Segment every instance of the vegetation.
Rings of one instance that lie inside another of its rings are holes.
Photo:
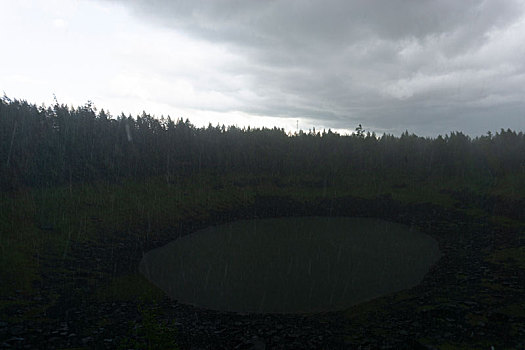
[[[158,316],[153,308],[148,308],[142,305],[139,306],[139,311],[141,315],[142,321],[139,327],[130,324],[131,332],[131,336],[123,339],[119,345],[119,349],[129,349],[152,350],[156,349],[163,350],[175,350],[180,349],[174,341],[174,340],[177,333],[175,325],[166,324],[158,320]]]
[[[459,209],[472,216],[488,216],[491,223],[523,232],[525,187],[525,134],[507,129],[472,138],[460,132],[434,138],[424,138],[406,132],[399,136],[369,134],[360,124],[353,135],[340,135],[329,130],[288,133],[281,129],[257,129],[220,126],[196,127],[187,120],[166,118],[157,119],[145,113],[136,117],[122,115],[114,117],[88,103],[78,109],[58,104],[46,107],[4,97],[0,99],[0,282],[0,319],[12,322],[41,316],[55,304],[62,291],[50,291],[38,310],[30,305],[34,297],[45,276],[63,276],[61,288],[74,283],[77,274],[89,275],[87,283],[95,292],[83,298],[93,303],[104,303],[140,301],[141,325],[132,325],[122,341],[122,347],[153,348],[161,343],[164,348],[174,347],[175,326],[154,321],[160,317],[152,311],[163,295],[133,271],[125,271],[119,276],[70,268],[72,246],[79,243],[96,245],[123,237],[144,241],[178,226],[182,222],[210,222],[213,215],[252,205],[260,196],[290,198],[297,202],[306,202],[319,198],[335,199],[347,196],[366,198],[387,198],[406,203],[430,202],[443,207]],[[501,247],[487,253],[487,261],[509,268],[523,268],[523,236],[516,246]],[[371,302],[360,314],[364,320],[382,303]],[[495,280],[488,280],[487,285],[501,285]],[[95,276],[108,282],[95,281]],[[436,308],[425,304],[421,308]]]
[[[393,178],[399,181],[398,186],[405,186],[412,181],[440,182],[444,180],[458,179],[474,186],[485,186],[512,179],[516,186],[522,185],[525,172],[525,134],[507,130],[472,138],[460,132],[434,138],[424,138],[405,132],[399,137],[386,134],[380,136],[364,131],[360,124],[353,135],[340,135],[329,130],[320,132],[315,130],[288,134],[282,129],[258,129],[217,126],[198,128],[181,119],[174,121],[169,117],[157,119],[145,113],[135,118],[123,115],[114,118],[103,110],[99,111],[90,103],[76,109],[57,104],[51,107],[38,107],[23,101],[12,101],[5,97],[0,102],[0,186],[5,192],[27,187],[43,187],[100,181],[113,183],[127,179],[143,179],[154,176],[163,178],[168,183],[189,175],[206,173],[214,176],[235,175],[239,174],[271,177],[280,181],[309,175],[315,179],[314,187],[339,183],[348,177],[366,177],[379,190],[384,180]]]

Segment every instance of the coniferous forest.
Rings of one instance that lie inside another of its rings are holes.
[[[197,128],[187,119],[156,118],[146,113],[136,117],[121,115],[114,118],[103,110],[98,111],[91,103],[75,108],[57,104],[50,107],[32,105],[24,101],[11,101],[4,97],[1,101],[1,153],[2,165],[1,182],[3,190],[14,190],[24,186],[37,187],[101,181],[113,183],[126,179],[143,179],[149,177],[164,177],[168,180],[203,173],[218,175],[248,174],[276,178],[311,176],[332,184],[347,176],[395,177],[402,181],[458,178],[481,183],[493,183],[508,176],[525,174],[525,136],[522,131],[503,130],[472,138],[459,131],[433,138],[426,138],[405,132],[400,136],[371,134],[358,125],[353,135],[340,135],[329,130],[309,130],[288,134],[282,129],[254,129],[220,125]]]
[[[404,348],[525,348],[525,158],[525,134],[519,130],[503,130],[473,137],[458,131],[435,137],[422,137],[406,132],[399,136],[371,133],[358,124],[351,135],[343,135],[327,130],[299,130],[293,133],[277,128],[242,128],[222,125],[194,126],[188,119],[152,116],[145,112],[138,116],[111,115],[89,102],[80,108],[65,105],[39,106],[4,96],[0,103],[0,348],[119,348],[123,349],[218,348],[356,348],[360,346]],[[222,313],[174,303],[138,273],[138,263],[146,251],[202,228],[239,219],[276,217],[281,216],[343,216],[376,217],[410,225],[436,238],[443,256],[418,287],[381,297],[340,312],[305,315],[259,315]]]

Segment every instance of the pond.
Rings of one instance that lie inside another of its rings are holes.
[[[418,285],[429,269],[440,257],[438,243],[431,237],[407,226],[378,219],[341,217],[293,217],[282,218],[244,220],[204,229],[178,239],[164,246],[146,253],[140,264],[140,271],[153,283],[179,302],[222,311],[269,313],[304,313],[340,310],[367,300]]]

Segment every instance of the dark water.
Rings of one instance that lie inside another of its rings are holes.
[[[140,271],[151,281],[180,302],[217,310],[244,312],[294,313],[339,310],[372,298],[411,287],[419,283],[431,265],[437,261],[440,255],[437,242],[429,236],[413,230],[406,226],[376,219],[336,217],[302,217],[237,221],[233,223],[205,229],[178,239],[160,248],[147,252],[140,264]]]

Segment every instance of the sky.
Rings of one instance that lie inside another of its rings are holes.
[[[509,128],[518,131],[525,130],[525,0],[317,0],[50,0],[0,0],[0,94],[38,104],[52,104],[55,95],[59,103],[78,106],[90,101],[114,115],[122,113],[136,115],[145,111],[158,117],[187,118],[196,125],[276,126],[287,130],[330,129],[348,134],[360,123],[366,130],[397,135],[406,130],[422,136],[435,136],[458,131],[474,136]]]

